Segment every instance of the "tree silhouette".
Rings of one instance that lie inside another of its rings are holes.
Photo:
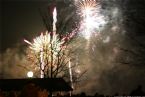
[[[70,69],[73,71],[75,71],[71,69],[75,69],[76,68],[75,64],[71,64],[70,68],[69,66],[68,65],[71,60],[72,56],[73,57],[74,50],[75,49],[71,48],[70,42],[73,41],[73,40],[77,34],[77,29],[78,31],[76,20],[78,19],[73,17],[74,14],[75,16],[75,10],[72,2],[62,2],[59,1],[55,4],[53,1],[47,8],[49,9],[39,9],[41,15],[45,26],[48,32],[45,33],[47,34],[43,34],[38,37],[37,36],[31,44],[29,41],[25,40],[27,43],[31,45],[29,49],[27,51],[28,58],[31,62],[31,64],[35,65],[35,70],[36,74],[39,74],[41,70],[41,72],[43,72],[45,78],[51,78],[62,77],[68,80],[69,77],[70,79]],[[53,32],[52,25],[52,12],[54,8],[55,5],[57,10],[58,8],[58,17],[57,15],[58,20],[56,26],[57,29],[56,32]],[[83,73],[76,74],[78,73],[73,73],[71,76],[76,76],[74,77],[73,77],[73,81],[77,82],[76,81],[81,78],[81,77],[86,71],[81,72]],[[59,13],[65,13],[63,16]],[[62,5],[64,5],[64,8],[62,8]],[[40,45],[37,49],[36,45],[37,46]],[[34,42],[38,41],[37,42],[37,43]],[[71,15],[70,13],[71,10]]]

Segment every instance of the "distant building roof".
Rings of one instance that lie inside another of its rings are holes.
[[[22,90],[24,86],[30,83],[32,83],[39,86],[40,87],[46,89],[50,91],[50,90],[53,91],[70,91],[74,90],[68,85],[69,84],[65,82],[64,79],[60,78],[29,78],[25,79],[0,79],[0,89],[5,91],[14,90]]]

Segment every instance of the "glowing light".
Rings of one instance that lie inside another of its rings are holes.
[[[27,77],[33,77],[33,73],[34,72],[31,71],[27,72]]]
[[[110,42],[110,36],[107,36],[106,39],[103,40],[103,43],[107,43]]]
[[[92,33],[96,33],[96,31],[100,31],[101,26],[105,24],[106,23],[103,16],[100,14],[100,10],[101,6],[94,0],[81,0],[77,5],[78,9],[78,13],[81,17],[80,31],[86,39],[89,39]]]
[[[80,74],[82,72],[78,69],[76,69],[76,73]]]
[[[72,82],[73,84],[72,76],[72,72],[71,67],[72,69],[71,65],[71,61],[69,59],[69,72],[70,78],[71,86],[73,89],[73,85]]]
[[[52,38],[51,37],[51,33],[46,32],[45,34],[41,33],[41,35],[35,38],[34,38],[32,43],[27,40],[23,40],[30,45],[30,49],[31,49],[37,53],[41,52],[43,50],[52,50],[50,48],[52,44],[53,51],[56,52],[60,50],[62,46],[62,45],[64,42],[64,41],[59,39],[58,34],[53,33]]]
[[[53,13],[53,32],[56,32],[56,28],[57,16],[57,11],[55,6]]]

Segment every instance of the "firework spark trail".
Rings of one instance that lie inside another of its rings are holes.
[[[57,11],[55,6],[53,13],[53,33],[57,32],[56,31],[56,27],[57,17]]]
[[[73,89],[73,85],[72,74],[72,68],[71,70],[72,66],[71,68],[71,62],[69,58],[69,72],[70,78],[71,86]]]
[[[43,56],[44,53],[42,48],[41,50],[40,53],[40,59],[41,65],[40,78],[44,78],[44,74],[43,69],[44,71],[45,64]]]

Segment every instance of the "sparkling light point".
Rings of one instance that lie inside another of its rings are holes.
[[[31,71],[27,72],[27,77],[33,77],[33,73],[34,72]]]

